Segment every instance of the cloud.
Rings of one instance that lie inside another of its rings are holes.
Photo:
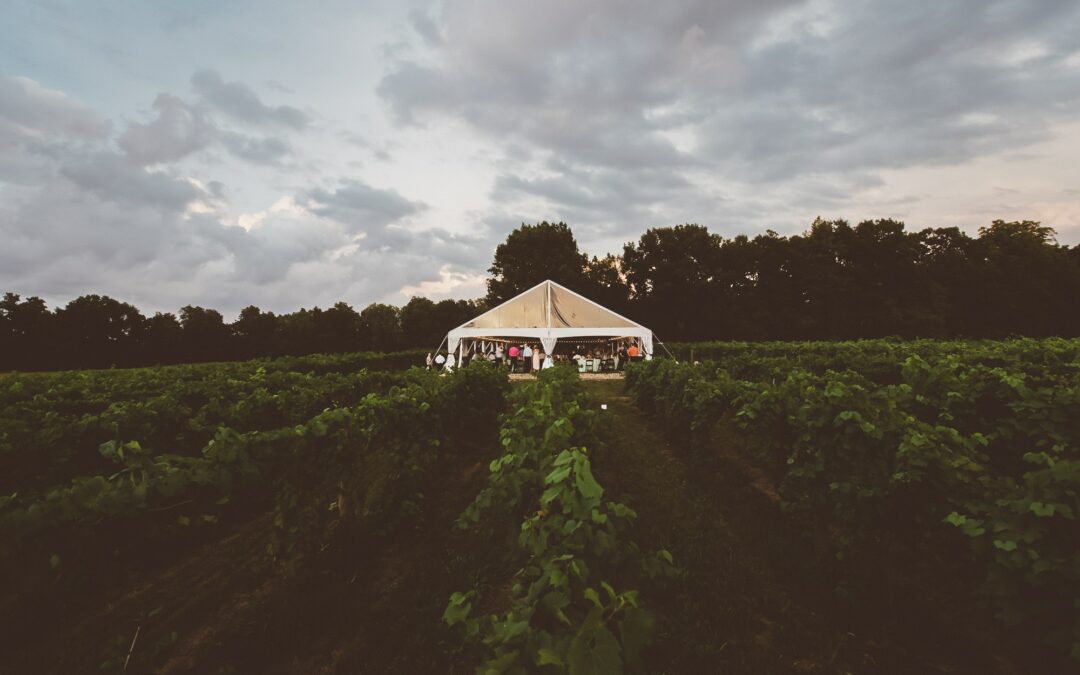
[[[311,189],[302,196],[308,209],[317,215],[335,220],[344,225],[351,231],[365,232],[371,235],[382,232],[375,238],[388,245],[403,243],[399,236],[396,242],[392,233],[382,229],[387,225],[422,210],[424,205],[407,199],[394,190],[378,189],[355,180],[342,180],[333,191],[320,188]]]
[[[129,162],[123,156],[105,151],[101,151],[82,156],[74,156],[61,161],[58,172],[77,186],[101,200],[136,205],[153,207],[172,212],[183,212],[187,205],[201,194],[194,185],[165,172],[151,172]]]
[[[0,119],[21,129],[26,133],[56,136],[74,139],[101,139],[109,132],[109,124],[101,115],[66,96],[61,92],[47,88],[35,81],[25,77],[0,74]]]
[[[282,139],[270,136],[258,137],[248,136],[234,132],[221,132],[219,136],[222,144],[234,155],[242,159],[259,164],[272,164],[280,161],[291,152],[290,144]]]
[[[162,92],[154,99],[153,108],[158,115],[155,119],[145,124],[132,123],[117,141],[120,146],[130,158],[141,164],[153,164],[163,162],[173,162],[209,146],[214,140],[216,129],[204,111],[186,103],[176,96]]]
[[[193,74],[191,83],[195,91],[211,106],[234,119],[246,123],[284,126],[296,130],[304,129],[309,123],[308,115],[298,109],[287,105],[271,106],[264,104],[254,90],[240,82],[225,82],[219,73],[213,70],[200,70]]]
[[[751,204],[762,207],[752,223],[799,206],[781,201],[796,194],[840,206],[882,183],[882,172],[954,165],[1043,142],[1080,107],[1080,69],[1075,67],[1075,36],[1080,30],[1080,5],[1062,1],[1034,2],[963,0],[951,3],[790,1],[758,2],[560,2],[526,5],[484,0],[448,0],[438,16],[410,16],[423,43],[398,57],[377,89],[401,125],[429,125],[455,119],[498,145],[518,147],[516,160],[502,163],[490,199],[532,210],[535,200],[580,219],[574,224],[613,229],[630,218],[650,217],[665,225],[689,202],[708,208],[695,219],[740,220]],[[665,174],[679,177],[666,186],[658,179]]]
[[[345,299],[361,305],[376,299],[400,299],[399,289],[449,276],[454,279],[477,266],[477,241],[445,230],[406,227],[405,221],[427,208],[392,189],[377,188],[357,179],[336,180],[331,187],[303,187],[252,214],[238,213],[222,180],[188,173],[205,165],[185,165],[182,160],[218,144],[240,158],[266,163],[278,161],[290,148],[271,137],[251,136],[218,126],[203,106],[163,93],[154,100],[152,119],[128,125],[116,139],[109,135],[110,124],[100,115],[58,93],[31,82],[18,81],[0,111],[0,147],[5,149],[0,166],[0,239],[0,287],[64,301],[82,293],[99,292],[132,301],[147,311],[198,303],[233,312],[251,302],[282,311]],[[23,178],[19,183],[8,179],[4,167]],[[32,104],[42,107],[46,114],[28,114]]]
[[[236,157],[251,163],[271,165],[279,163],[293,151],[286,138],[270,135],[252,135],[236,131],[214,118],[208,102],[188,102],[173,94],[159,92],[152,105],[156,117],[145,123],[130,123],[117,142],[131,160],[142,165],[172,163],[211,147],[220,146]],[[285,121],[292,119],[289,107],[270,109],[263,106],[255,97],[254,105],[264,107],[263,115],[282,116]],[[235,83],[221,84],[224,92],[246,91],[254,95],[243,85]],[[192,78],[203,80],[210,77],[210,71],[201,71]]]

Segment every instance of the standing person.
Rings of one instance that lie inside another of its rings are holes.
[[[532,370],[539,372],[541,365],[541,351],[539,347],[535,348],[537,349],[532,349]]]
[[[445,358],[440,352],[434,357],[434,363],[437,368],[441,369],[445,362]]]
[[[504,365],[504,353],[503,348],[501,343],[497,343],[494,350],[494,356],[493,361]]]
[[[425,365],[426,370],[431,370],[433,365],[433,357],[430,352],[426,354]]]
[[[453,371],[456,364],[454,355],[451,351],[448,355],[446,359],[445,368],[448,371]]]
[[[534,357],[534,351],[529,343],[525,343],[522,353],[524,364],[523,372],[529,372],[533,369]]]
[[[629,359],[635,362],[639,359],[640,353],[639,349],[635,343],[631,343],[631,344],[627,351]]]
[[[516,345],[511,345],[508,350],[509,362],[509,367],[511,373],[515,372],[518,359],[520,354],[520,348]]]

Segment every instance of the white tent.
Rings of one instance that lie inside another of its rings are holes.
[[[506,342],[524,338],[539,340],[547,354],[552,353],[558,340],[576,338],[608,338],[612,340],[631,339],[640,346],[646,359],[651,359],[653,354],[653,335],[652,331],[550,280],[546,280],[452,330],[447,334],[448,352],[458,352],[458,363],[465,352],[465,342]]]

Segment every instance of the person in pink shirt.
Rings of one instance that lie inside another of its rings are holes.
[[[520,351],[517,345],[511,345],[508,350],[508,354],[510,362],[510,372],[514,372],[518,357],[519,357]]]

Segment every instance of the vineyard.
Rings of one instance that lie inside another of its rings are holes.
[[[0,611],[0,672],[98,673],[390,672],[581,673],[658,672],[1028,672],[1037,658],[1047,672],[1067,672],[1080,656],[1080,455],[1080,341],[1049,339],[988,342],[702,343],[674,347],[683,362],[661,359],[631,367],[625,382],[582,382],[571,369],[556,368],[512,387],[504,371],[481,362],[447,375],[411,368],[418,354],[354,354],[120,370],[5,375],[0,381]]]
[[[685,440],[697,462],[709,462],[718,426],[735,425],[744,434],[746,456],[766,473],[790,519],[800,523],[818,555],[835,557],[837,584],[847,593],[858,594],[889,570],[915,575],[975,576],[981,581],[978,591],[1001,620],[1080,660],[1080,382],[1080,340],[1016,340],[1001,342],[904,342],[808,343],[794,347],[780,343],[694,345],[695,353],[709,360],[688,366],[660,360],[631,371],[627,383],[640,407],[656,415],[671,433]],[[957,551],[960,542],[969,545],[967,556]],[[918,583],[906,590],[920,592]]]

